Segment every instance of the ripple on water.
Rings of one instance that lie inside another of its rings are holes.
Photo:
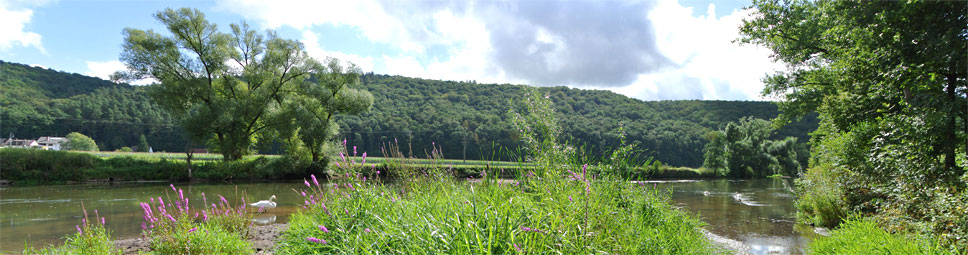
[[[5,204],[19,204],[24,203],[22,204],[31,203],[65,203],[70,202],[73,200],[71,199],[4,199],[0,200],[0,205]]]

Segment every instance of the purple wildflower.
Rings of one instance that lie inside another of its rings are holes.
[[[103,217],[101,217],[101,224],[104,225],[105,223],[105,218]]]
[[[357,155],[357,146],[353,146],[353,154],[354,156]]]
[[[321,231],[323,231],[325,233],[329,233],[329,231],[325,226],[321,225],[319,227]]]
[[[176,222],[176,219],[169,214],[166,214],[167,218],[173,222]]]
[[[361,167],[363,165],[365,165],[367,154],[365,151],[362,155]]]
[[[312,179],[314,184],[318,187],[319,185],[318,181],[317,180],[317,179],[314,174],[311,174],[311,179]]]
[[[312,242],[320,244],[325,244],[328,243],[324,240],[313,237],[307,237],[306,240]]]
[[[513,244],[514,248],[519,252],[523,252],[521,248],[516,244]]]
[[[191,232],[197,231],[197,227],[195,227],[193,228],[189,230],[188,229],[188,233],[193,233]]]
[[[76,228],[78,232],[78,234],[83,234],[83,232],[81,228],[80,229],[79,225],[75,225]]]
[[[174,191],[176,191],[176,189],[173,184],[170,184],[171,189]]]
[[[573,202],[572,196],[569,195],[568,198],[570,202]]]
[[[301,195],[304,197],[306,197],[307,196],[305,192],[303,191],[301,191]]]
[[[368,228],[365,228],[364,232],[366,233],[370,233],[372,231]]]
[[[304,179],[304,183],[307,187],[311,187],[308,181]]]

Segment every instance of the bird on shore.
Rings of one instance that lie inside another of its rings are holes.
[[[709,196],[710,194],[710,192],[709,191],[705,191],[703,192],[704,196]]]
[[[262,200],[254,203],[248,204],[253,207],[258,207],[260,211],[264,211],[266,209],[276,208],[277,203],[272,201],[272,200],[276,199],[276,195],[272,195],[269,200]]]

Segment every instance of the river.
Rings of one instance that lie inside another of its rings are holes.
[[[30,186],[23,187],[13,186],[0,187],[0,250],[4,253],[17,253],[23,250],[25,243],[35,247],[62,242],[65,235],[76,231],[74,226],[80,224],[83,216],[82,202],[92,219],[96,209],[106,220],[106,226],[116,239],[134,238],[140,234],[143,214],[138,203],[152,197],[177,196],[165,182],[152,183],[136,183]],[[794,197],[780,179],[754,180],[654,181],[655,186],[669,191],[673,204],[698,215],[707,223],[706,230],[721,238],[738,241],[749,254],[801,254],[810,240],[800,232],[812,235],[812,229],[795,225]],[[292,190],[304,187],[302,182],[292,183],[208,184],[175,184],[176,188],[184,189],[192,204],[197,207],[202,203],[201,192],[205,193],[210,202],[220,194],[237,204],[243,194],[248,202],[267,199],[272,195],[277,195],[278,207],[255,217],[259,224],[286,223],[289,214],[298,209],[304,200]]]

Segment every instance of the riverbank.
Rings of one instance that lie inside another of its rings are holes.
[[[32,149],[0,149],[0,170],[0,185],[72,184],[70,183],[153,181],[183,182],[188,180],[199,182],[300,180],[308,175],[327,176],[322,170],[311,168],[308,163],[277,155],[263,155],[249,156],[237,161],[221,161],[213,154],[204,154],[192,162],[190,179],[187,165],[183,155],[172,153],[85,152],[33,150]],[[489,175],[505,178],[516,178],[515,173],[525,173],[534,168],[532,164],[516,162],[442,159],[390,158],[369,157],[364,161],[362,157],[349,157],[348,161],[359,162],[358,172],[374,176],[379,170],[381,177],[392,177],[409,169],[446,168],[458,178],[478,178]],[[720,178],[711,171],[696,168],[663,166],[657,169],[646,170],[638,169],[640,179],[707,179]],[[592,165],[588,170],[594,173],[598,169]]]
[[[275,245],[282,233],[288,228],[288,224],[272,224],[270,225],[254,225],[250,227],[250,236],[245,240],[251,243],[255,254],[265,255],[274,254]],[[150,243],[146,240],[142,238],[133,238],[113,241],[115,246],[123,255],[135,255],[150,252]]]

